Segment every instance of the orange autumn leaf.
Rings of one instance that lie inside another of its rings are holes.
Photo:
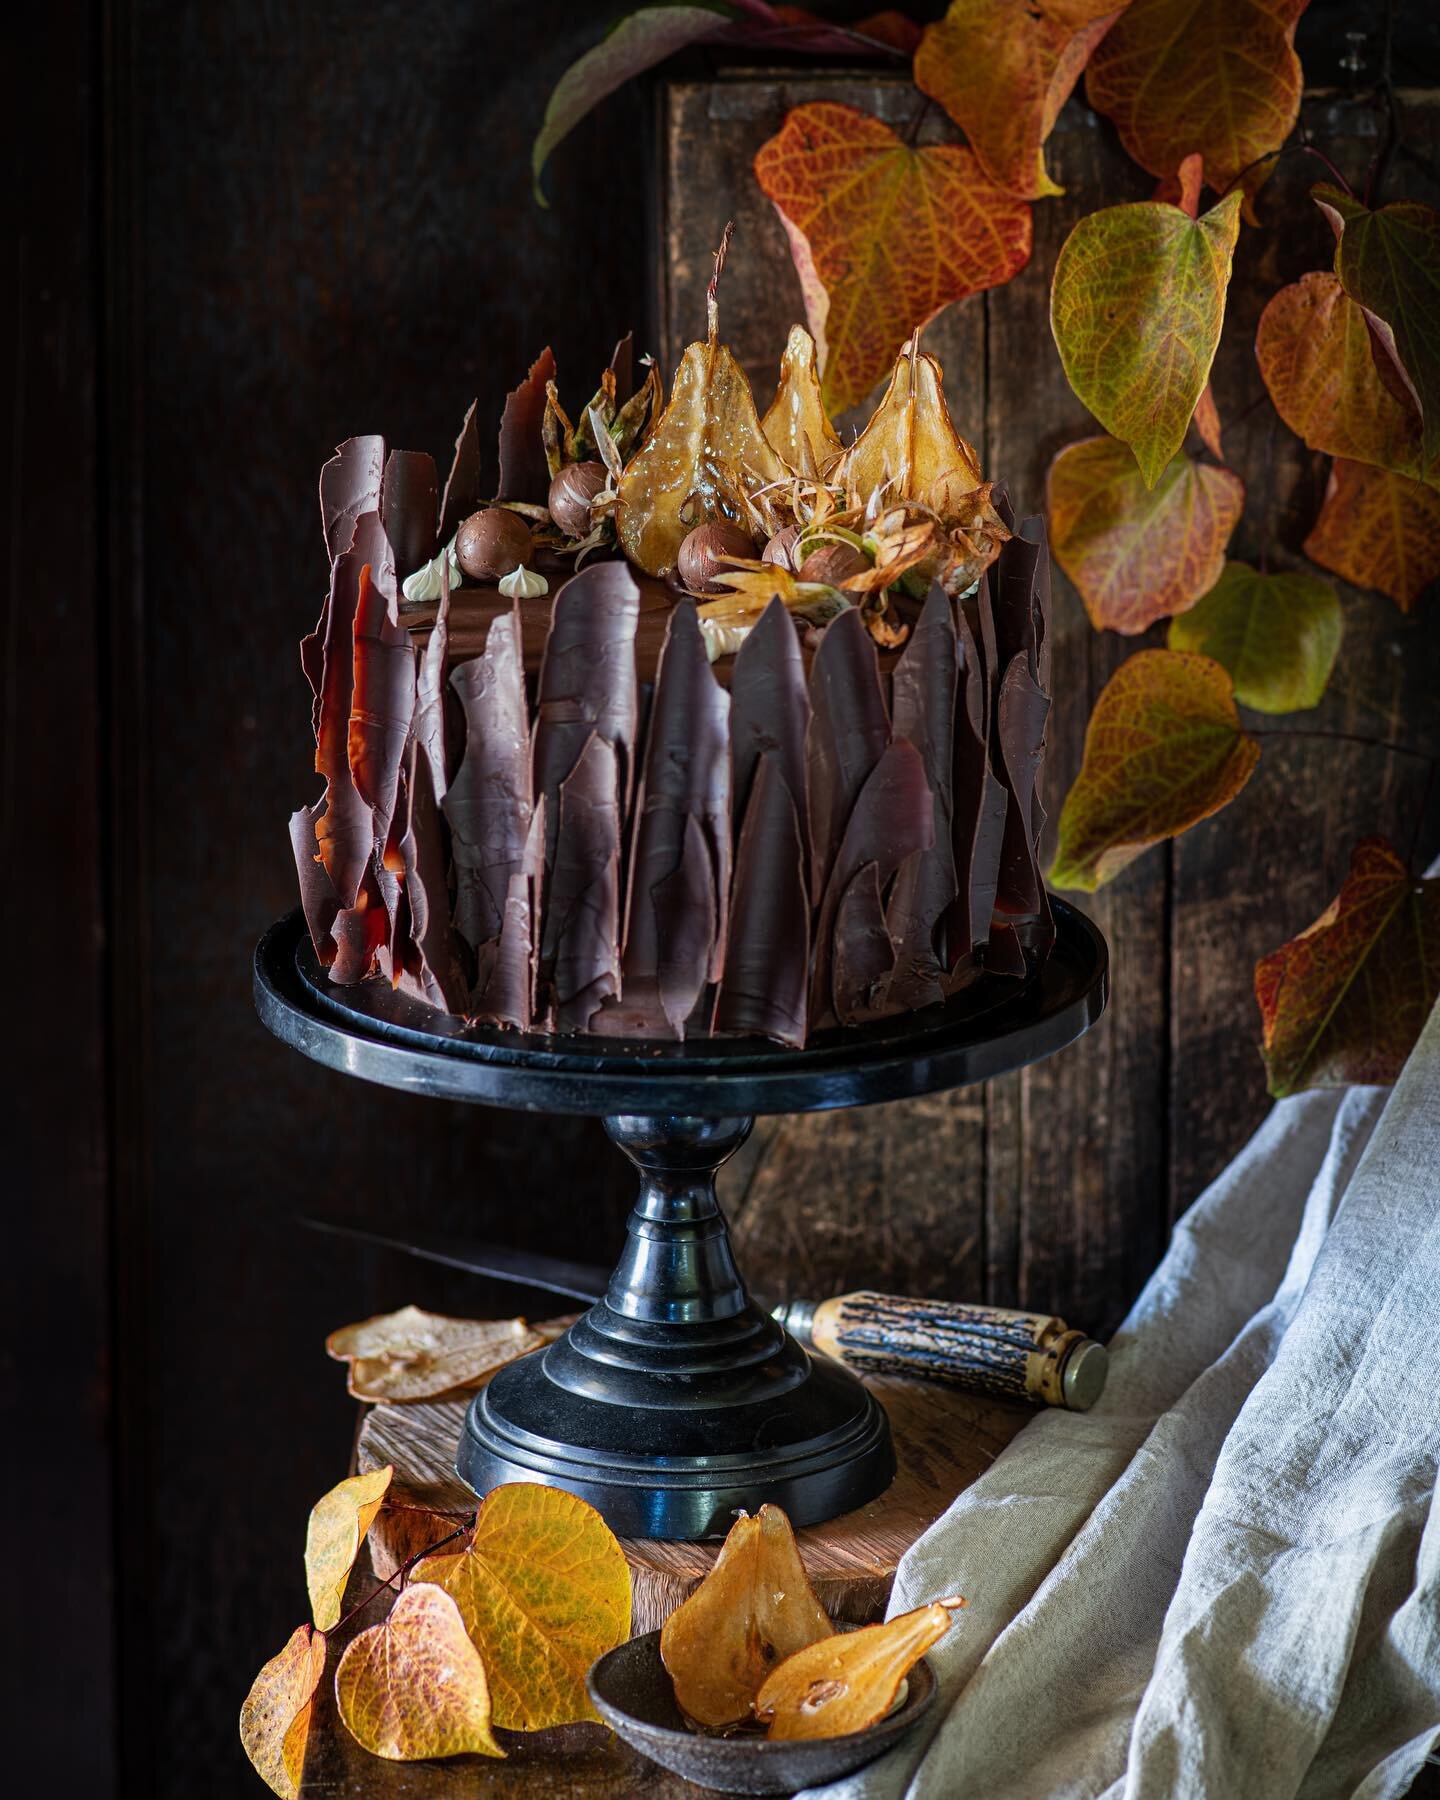
[[[1256,356],[1269,395],[1282,420],[1309,448],[1412,476],[1419,475],[1420,436],[1419,417],[1378,376],[1363,310],[1346,296],[1336,275],[1313,271],[1274,294],[1261,314],[1256,337]]]
[[[987,180],[973,152],[957,145],[908,146],[884,123],[848,105],[822,101],[797,107],[755,157],[756,179],[781,216],[801,279],[809,328],[820,350],[825,399],[833,415],[860,402],[889,368],[902,342],[949,304],[1009,280],[1028,260],[1031,248],[1030,207]]]
[[[1218,663],[1202,655],[1156,650],[1140,652],[1123,663],[1098,697],[1087,728],[1082,767],[1064,803],[1059,824],[1059,848],[1048,878],[1054,887],[1094,891],[1134,860],[1144,849],[1190,828],[1231,802],[1249,780],[1259,756],[1259,744],[1243,730],[1235,707],[1229,673]]]
[[[1221,424],[1211,384],[1207,382],[1196,408],[1192,422],[1204,445],[1218,461],[1223,461],[1224,456],[1221,432]]]
[[[1355,845],[1341,891],[1314,925],[1255,965],[1255,991],[1262,1018],[1263,1048],[1270,1093],[1277,1098],[1310,1088],[1394,1082],[1440,993],[1440,881],[1415,879],[1386,840],[1372,836]]]
[[[1123,0],[952,0],[943,20],[927,27],[914,60],[914,79],[919,89],[937,101],[963,131],[984,172],[1000,187],[1028,199],[1062,193],[1046,171],[1043,147],[1089,56],[1122,9]]]
[[[303,1771],[315,1693],[325,1665],[326,1638],[307,1624],[298,1627],[282,1650],[261,1668],[241,1708],[239,1729],[242,1745],[257,1773],[281,1800],[296,1800]]]
[[[308,1522],[304,1561],[313,1620],[320,1630],[330,1630],[339,1621],[346,1585],[362,1542],[381,1507],[393,1475],[392,1464],[379,1469],[345,1479],[325,1495],[312,1510]]]
[[[437,1586],[414,1582],[402,1591],[385,1620],[360,1634],[347,1646],[335,1674],[336,1703],[343,1723],[363,1749],[388,1760],[406,1761],[469,1754],[505,1756],[491,1732],[491,1707],[485,1667],[466,1630],[454,1601]]]
[[[1101,436],[1065,447],[1051,464],[1048,480],[1050,539],[1055,558],[1077,589],[1094,628],[1136,633],[1193,605],[1220,578],[1227,544],[1243,510],[1244,487],[1236,475],[1177,455],[1166,468],[1154,489],[1147,489],[1129,449],[1111,437]]]
[[[1113,119],[1127,152],[1143,167],[1161,178],[1172,175],[1187,155],[1200,153],[1209,185],[1223,193],[1247,168],[1283,145],[1298,117],[1303,74],[1292,41],[1304,0],[1133,0],[1092,55],[1087,73],[1087,96],[1092,107]],[[1246,177],[1252,193],[1269,169],[1266,164]]]
[[[586,1691],[586,1673],[595,1659],[627,1638],[631,1621],[631,1576],[618,1541],[595,1509],[569,1493],[535,1484],[517,1483],[496,1487],[481,1504],[469,1543],[460,1552],[432,1554],[416,1566],[415,1579],[434,1583],[453,1599],[488,1672],[496,1725],[530,1731],[596,1717]]]
[[[1427,587],[1440,577],[1440,492],[1411,478],[1338,457],[1334,460],[1322,509],[1302,548],[1310,559],[1356,585],[1384,593],[1407,613]]]

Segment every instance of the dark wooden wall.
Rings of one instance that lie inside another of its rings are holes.
[[[7,1639],[22,1668],[3,1765],[15,1792],[253,1795],[233,1725],[248,1676],[303,1616],[302,1521],[345,1462],[351,1417],[322,1335],[337,1323],[412,1300],[454,1310],[546,1304],[302,1235],[297,1211],[367,1212],[600,1258],[617,1237],[628,1185],[595,1126],[431,1106],[325,1075],[266,1039],[249,1006],[249,956],[258,930],[293,901],[285,814],[314,791],[295,640],[313,621],[323,580],[313,478],[333,443],[359,429],[444,456],[471,396],[488,419],[548,333],[567,388],[585,392],[616,334],[634,322],[667,358],[698,324],[705,258],[725,215],[742,222],[725,301],[742,353],[766,382],[795,301],[777,227],[748,181],[748,157],[781,117],[787,90],[766,79],[677,86],[657,128],[649,89],[617,95],[556,157],[549,213],[528,199],[528,142],[548,83],[623,5],[508,0],[219,5],[218,0],[51,0],[9,62],[12,142],[6,636],[0,689],[11,1026],[0,1391],[6,1411]],[[1319,911],[1359,830],[1407,828],[1418,801],[1412,774],[1367,755],[1275,751],[1228,820],[1140,863],[1095,905],[1116,957],[1113,1014],[1087,1045],[981,1093],[773,1128],[735,1186],[741,1236],[768,1274],[814,1290],[860,1279],[1051,1305],[1098,1329],[1113,1322],[1158,1255],[1168,1223],[1264,1111],[1247,992],[1252,957]],[[964,424],[1030,505],[1054,448],[1086,427],[1048,347],[1044,274],[1072,218],[1106,198],[1146,191],[1103,130],[1077,106],[1063,120],[1055,156],[1071,194],[1037,209],[1036,264],[1004,294],[957,309],[934,331]],[[1418,734],[1436,673],[1432,619],[1347,593],[1348,642],[1323,724]],[[1074,770],[1085,711],[1123,647],[1092,635],[1062,582],[1058,592],[1056,793]],[[1219,402],[1237,420],[1255,388],[1245,339],[1262,290],[1321,259],[1320,237],[1246,238]],[[1319,470],[1281,434],[1275,446],[1279,542],[1292,551],[1318,493]],[[1271,454],[1259,413],[1230,442],[1253,482]],[[894,118],[903,97],[866,83],[865,94]]]

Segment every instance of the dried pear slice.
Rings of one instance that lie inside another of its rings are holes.
[[[791,327],[783,357],[776,396],[760,424],[769,443],[794,472],[814,479],[842,450],[842,442],[826,412],[817,365],[816,344],[807,330],[798,324]]]
[[[661,1633],[661,1655],[682,1710],[699,1724],[718,1727],[746,1719],[766,1677],[795,1652],[831,1636],[834,1630],[805,1573],[788,1519],[780,1508],[764,1504],[756,1516],[742,1516],[728,1534],[715,1565],[698,1588],[668,1619]]]
[[[810,1739],[848,1735],[868,1728],[887,1715],[909,1670],[950,1627],[953,1612],[966,1604],[959,1596],[933,1602],[884,1623],[814,1643],[789,1657],[765,1681],[754,1703],[757,1716],[767,1720],[770,1739]]]
[[[982,484],[982,474],[974,448],[956,432],[944,398],[941,367],[935,358],[918,350],[918,339],[912,339],[901,352],[882,403],[836,469],[836,478],[845,484],[851,506],[866,507],[878,493],[886,506],[902,499],[917,500],[932,508],[946,523],[955,506]]]

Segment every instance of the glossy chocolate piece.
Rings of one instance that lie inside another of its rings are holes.
[[[416,712],[417,662],[408,633],[399,622],[392,602],[369,577],[362,579],[353,632],[353,687],[347,738],[347,753],[354,790],[372,811],[374,843],[386,843],[395,809],[400,767]]]
[[[335,456],[322,467],[319,486],[322,523],[328,558],[332,562],[351,547],[356,521],[363,513],[380,513],[385,459],[385,439],[377,434],[349,438],[337,447]]]
[[[574,767],[558,789],[558,818],[553,859],[548,861],[540,974],[549,994],[547,1009],[559,1031],[587,1031],[603,1003],[620,992],[620,864],[622,832],[619,762],[615,745],[593,729]]]
[[[778,598],[772,599],[733,660],[730,676],[731,785],[733,814],[738,826],[743,820],[752,782],[761,756],[767,752],[776,758],[779,774],[793,799],[803,839],[806,829],[806,739],[811,713],[799,636],[787,608]]]
[[[385,465],[380,515],[391,546],[396,583],[421,567],[433,557],[439,512],[437,477],[434,459],[426,453],[392,450]],[[399,602],[397,587],[384,588],[387,598]]]
[[[825,629],[811,669],[810,687],[812,715],[807,736],[807,798],[811,847],[811,892],[816,896],[823,895],[856,801],[891,737],[875,652],[857,608],[840,613]]]
[[[810,909],[807,890],[808,849],[781,753],[766,750],[756,759],[736,851],[729,938],[714,1022],[717,1032],[761,1035],[798,1047],[805,1043],[810,952]]]
[[[480,505],[481,455],[476,417],[478,402],[472,400],[457,438],[441,501],[437,540],[438,545],[448,545],[462,520],[471,514]]]
[[[518,386],[506,398],[499,429],[496,499],[543,504],[550,478],[541,432],[548,383],[555,379],[556,365],[551,349],[547,345]]]

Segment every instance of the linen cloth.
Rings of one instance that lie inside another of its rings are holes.
[[[1250,1143],[1180,1221],[1167,1254],[1115,1338],[1106,1394],[1090,1414],[1040,1413],[901,1561],[890,1612],[959,1591],[970,1604],[931,1656],[942,1690],[916,1737],[823,1795],[830,1800],[1282,1800],[1381,1799],[1407,1792],[1440,1736],[1440,1135],[1440,1006],[1394,1087],[1307,1093],[1278,1103]]]

